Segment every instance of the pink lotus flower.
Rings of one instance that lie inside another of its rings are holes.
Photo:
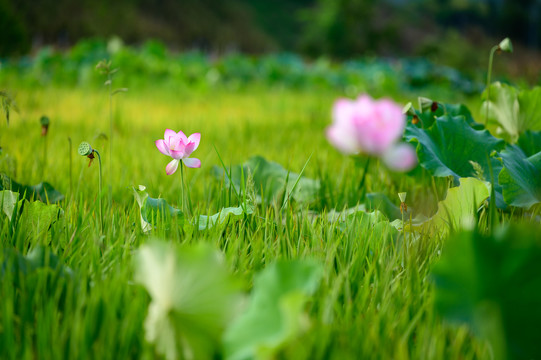
[[[374,100],[369,95],[361,95],[357,100],[341,99],[335,102],[332,113],[333,117],[333,124],[327,128],[327,138],[336,148],[345,154],[350,155],[362,153],[382,158],[386,165],[393,170],[406,171],[414,167],[418,163],[415,151],[411,145],[404,143],[397,143],[402,137],[406,124],[406,119],[400,106],[388,99]]]
[[[196,150],[199,145],[201,136],[200,133],[195,133],[187,137],[181,130],[177,133],[170,129],[166,129],[164,135],[164,139],[156,140],[155,143],[159,151],[163,154],[171,157],[174,159],[166,165],[166,171],[167,175],[173,174],[177,169],[180,161],[182,160],[187,167],[194,168],[201,168],[201,161],[196,158],[190,158],[191,153]]]

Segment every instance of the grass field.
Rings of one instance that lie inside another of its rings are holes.
[[[346,158],[329,144],[324,133],[331,121],[330,108],[341,93],[330,90],[307,91],[254,86],[239,90],[173,91],[159,87],[134,88],[113,98],[113,154],[109,150],[109,101],[106,89],[51,86],[33,87],[5,84],[15,92],[20,113],[13,115],[9,126],[1,124],[2,170],[20,183],[33,185],[46,180],[64,195],[59,219],[43,229],[32,217],[20,217],[18,223],[0,216],[1,267],[0,298],[0,359],[87,359],[159,358],[164,354],[145,338],[145,322],[152,297],[136,278],[140,264],[136,259],[140,246],[158,241],[172,245],[171,253],[202,242],[222,253],[237,290],[245,297],[253,291],[254,277],[276,261],[297,260],[313,261],[321,270],[319,285],[295,309],[285,306],[283,329],[276,332],[283,339],[259,348],[256,358],[283,359],[465,359],[492,358],[492,350],[465,325],[450,325],[434,310],[435,292],[430,270],[440,256],[445,238],[426,234],[404,234],[388,227],[378,228],[364,222],[362,213],[350,223],[333,220],[329,214],[356,206],[365,193],[383,193],[398,207],[398,192],[408,191],[408,204],[429,217],[437,210],[437,202],[445,197],[450,182],[445,178],[431,178],[424,169],[416,168],[414,176],[390,172],[378,161],[370,162],[363,189],[359,189],[366,161]],[[285,169],[319,181],[319,191],[310,202],[264,201],[255,205],[252,213],[205,230],[185,224],[189,217],[158,221],[150,233],[141,231],[141,211],[134,197],[133,187],[144,185],[149,195],[180,208],[181,174],[165,175],[165,167],[169,159],[158,152],[153,141],[163,138],[165,128],[201,134],[201,144],[193,155],[202,161],[201,169],[185,169],[194,218],[251,202],[257,189],[251,187],[250,174],[246,174],[243,194],[237,197],[226,176],[214,175],[234,165],[243,163],[255,154],[282,165]],[[185,314],[174,321],[179,358],[229,358],[223,350],[223,327],[205,347],[206,331],[214,326]],[[77,145],[85,140],[101,153],[103,164],[103,228],[99,216],[98,163],[77,155]],[[39,117],[45,114],[52,120],[47,137],[40,136]],[[166,288],[175,286],[175,279],[161,278],[158,269],[154,280]],[[480,103],[479,98],[465,98],[476,118]],[[446,88],[440,93],[455,97],[440,100],[452,102],[465,97]],[[407,94],[391,94],[400,105],[415,99]],[[421,96],[438,97],[436,87]],[[199,325],[204,329],[192,337],[190,332]],[[109,183],[113,192],[109,201]]]

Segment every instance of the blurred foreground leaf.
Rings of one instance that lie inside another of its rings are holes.
[[[525,154],[516,146],[508,146],[507,149],[500,153],[502,160],[504,166],[498,177],[503,190],[503,196],[506,203],[513,206],[528,208],[537,203],[541,202],[541,152],[527,158]]]
[[[492,345],[495,359],[536,359],[541,357],[539,324],[541,323],[541,263],[541,228],[528,226],[512,226],[498,229],[493,236],[486,236],[473,231],[462,232],[454,235],[445,244],[440,261],[433,268],[432,275],[435,285],[435,305],[440,314],[451,323],[468,323],[473,330],[490,341]]]
[[[245,313],[236,319],[227,330],[224,337],[225,349],[225,358],[230,360],[253,359],[269,359],[276,358],[276,354],[287,342],[292,340],[306,330],[309,325],[309,320],[304,309],[309,297],[317,290],[323,270],[318,264],[308,261],[282,261],[270,265],[255,276],[253,290],[248,308]]]
[[[145,336],[148,341],[155,344],[157,352],[169,359],[212,359],[216,357],[222,333],[238,308],[239,295],[231,278],[227,267],[220,253],[203,244],[191,247],[175,247],[171,244],[154,242],[141,246],[135,257],[135,280],[146,288],[152,298],[145,322]]]

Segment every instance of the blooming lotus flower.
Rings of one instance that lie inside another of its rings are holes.
[[[180,160],[188,167],[193,168],[201,168],[201,161],[196,158],[190,158],[191,153],[196,150],[199,145],[201,136],[200,133],[195,133],[187,137],[181,130],[177,133],[170,129],[166,129],[164,135],[164,139],[156,140],[155,143],[159,151],[163,154],[171,157],[174,159],[166,165],[166,170],[167,176],[172,174],[177,170]]]
[[[338,150],[348,155],[363,153],[381,158],[389,168],[399,171],[408,171],[418,163],[415,151],[411,145],[404,143],[397,143],[401,140],[406,124],[406,119],[401,107],[389,99],[373,100],[369,95],[361,95],[357,100],[341,99],[335,102],[332,112],[333,118],[333,124],[327,128],[327,138]]]

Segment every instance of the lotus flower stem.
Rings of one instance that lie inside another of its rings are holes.
[[[43,180],[45,176],[45,172],[47,159],[47,136],[43,136],[43,146],[42,155],[41,168],[41,172],[40,176],[42,180]]]
[[[72,144],[71,137],[68,137],[68,141],[69,145],[68,149],[69,157],[69,184],[70,197],[72,197],[73,191],[72,169]]]
[[[488,122],[488,118],[490,102],[490,90],[491,76],[492,68],[494,53],[499,49],[499,45],[495,45],[491,50],[490,53],[488,66],[487,81],[487,103],[485,117],[485,128]]]
[[[363,190],[366,178],[366,177],[370,163],[370,158],[367,158],[364,168],[363,173],[361,180],[359,184],[359,191],[363,192],[364,194],[364,190]]]
[[[189,211],[188,206],[186,199],[186,193],[184,175],[184,165],[182,161],[180,164],[181,185],[181,198],[182,210],[184,215],[187,216]]]
[[[113,113],[112,102],[113,98],[112,85],[112,78],[110,70],[107,74],[109,91],[109,113],[110,123],[109,146],[109,202],[109,207],[113,206],[112,205],[112,186],[113,166],[112,162],[113,152]],[[101,165],[100,170],[101,172]]]
[[[489,59],[487,78],[487,101],[485,121],[485,128],[488,122],[488,117],[490,102],[490,88],[492,68],[493,58],[496,51],[501,51],[511,53],[513,52],[513,47],[510,38],[505,38],[497,45],[496,45],[491,49]]]

